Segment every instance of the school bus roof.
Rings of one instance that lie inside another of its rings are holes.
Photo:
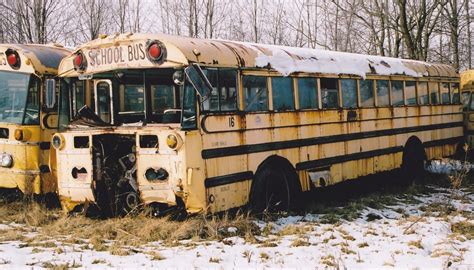
[[[8,70],[20,72],[34,73],[38,75],[49,74],[56,75],[62,58],[70,54],[70,50],[64,48],[60,46],[56,45],[28,44],[0,44],[0,70]],[[21,60],[21,66],[17,69],[13,69],[7,64],[6,53],[9,49],[17,52]]]
[[[87,67],[82,73],[89,74],[120,69],[149,68],[158,67],[178,67],[187,65],[194,62],[206,66],[212,66],[250,68],[272,68],[285,76],[297,72],[358,75],[365,78],[366,74],[385,75],[404,75],[416,77],[455,77],[459,76],[451,66],[442,64],[435,64],[418,61],[395,58],[330,51],[325,50],[269,45],[223,40],[190,38],[186,37],[160,34],[135,34],[130,33],[114,35],[97,39],[81,45],[75,52],[62,61],[59,72],[61,76],[77,76],[81,73],[74,71],[73,60],[78,52],[82,52],[88,63]],[[156,40],[162,43],[166,49],[166,60],[162,63],[154,63],[146,58],[143,50],[146,46],[147,41]]]

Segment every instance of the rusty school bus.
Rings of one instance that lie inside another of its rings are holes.
[[[84,203],[95,203],[104,211],[114,214],[125,213],[137,205],[154,205],[161,210],[176,206],[183,207],[190,213],[205,211],[217,212],[248,204],[256,212],[267,210],[287,210],[296,205],[301,193],[318,187],[331,185],[349,179],[402,167],[403,179],[411,179],[423,170],[424,162],[428,159],[451,155],[463,134],[462,109],[459,90],[459,75],[449,66],[392,58],[217,40],[197,39],[165,35],[126,34],[101,38],[82,45],[60,64],[62,80],[59,119],[63,131],[54,135],[52,142],[57,151],[59,191],[64,207],[69,211]]]
[[[53,174],[54,168],[50,168],[50,142],[52,134],[57,131],[57,112],[56,97],[57,93],[55,79],[57,75],[57,70],[62,57],[66,56],[71,52],[57,45],[40,45],[0,44],[0,188],[19,189],[24,195],[56,193],[56,180]]]
[[[474,101],[472,97],[472,93],[474,92],[474,70],[466,70],[460,74],[461,81],[462,101],[463,105],[464,119],[466,140],[471,150],[474,146]]]

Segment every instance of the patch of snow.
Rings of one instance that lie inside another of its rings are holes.
[[[375,73],[381,75],[405,75],[417,77],[427,76],[427,72],[413,69],[409,65],[417,64],[427,67],[432,66],[425,62],[395,58],[331,51],[318,49],[300,48],[272,45],[236,42],[243,46],[256,51],[258,55],[255,60],[257,67],[264,67],[269,66],[281,73],[282,75],[287,76],[295,72],[328,73],[357,75],[365,79],[366,74]]]
[[[446,174],[451,175],[455,173],[456,172],[464,171],[468,171],[474,168],[474,165],[467,162],[462,162],[458,160],[454,160],[451,159],[447,160],[432,160],[428,166],[426,167],[426,171],[436,174]]]

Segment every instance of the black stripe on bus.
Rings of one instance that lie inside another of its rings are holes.
[[[308,161],[301,162],[296,164],[296,170],[304,170],[322,167],[326,167],[335,164],[379,156],[401,152],[403,151],[403,146],[396,146],[387,148],[350,154]],[[208,178],[205,181],[205,186],[206,188],[235,183],[251,179],[253,178],[253,173],[250,171],[246,171],[238,173],[220,176]],[[460,137],[456,137],[431,141],[422,144],[426,147],[430,147],[451,144],[455,144],[464,138],[461,135]]]
[[[251,180],[253,177],[253,173],[250,171],[244,171],[246,172],[242,172],[226,175],[208,178],[205,181],[205,187],[208,188],[214,187],[222,185],[230,184],[247,180]]]
[[[296,170],[303,170],[315,168],[328,166],[329,165],[362,159],[370,158],[372,157],[390,154],[401,152],[403,151],[403,146],[397,146],[393,147],[375,150],[344,155],[326,158],[301,162],[296,164]],[[452,138],[436,140],[423,143],[424,147],[430,147],[444,145],[453,144],[457,143],[463,139],[463,135],[459,137],[452,137]]]
[[[206,159],[230,156],[254,153],[277,150],[290,148],[294,148],[315,145],[340,142],[361,139],[385,136],[408,133],[432,130],[456,127],[460,127],[463,126],[463,122],[450,122],[452,123],[437,124],[390,129],[346,134],[332,135],[313,138],[300,139],[265,143],[228,147],[202,150],[202,158]]]
[[[474,135],[474,130],[467,130],[465,131],[466,135]]]

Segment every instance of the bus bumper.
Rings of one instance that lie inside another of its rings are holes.
[[[0,188],[14,189],[17,188],[25,195],[36,194],[41,194],[41,179],[40,172],[35,170],[21,170],[9,168],[0,168]]]

